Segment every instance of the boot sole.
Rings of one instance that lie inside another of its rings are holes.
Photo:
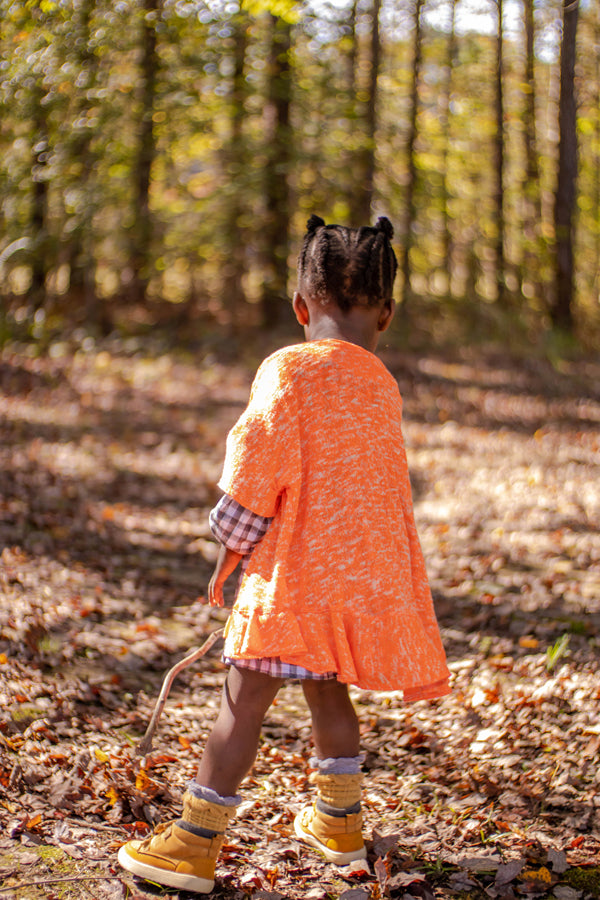
[[[294,828],[297,837],[310,845],[322,853],[328,861],[340,866],[347,865],[356,860],[366,859],[367,855],[366,846],[353,851],[344,852],[334,851],[327,847],[314,835],[304,829],[299,820],[299,815],[294,819]]]
[[[214,880],[207,879],[188,874],[173,872],[142,862],[131,857],[128,853],[124,845],[118,852],[118,861],[122,867],[134,875],[159,884],[200,893],[209,893],[214,888]]]

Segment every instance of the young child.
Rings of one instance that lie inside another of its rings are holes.
[[[240,800],[237,790],[255,760],[263,718],[286,677],[300,679],[313,722],[315,803],[295,816],[295,835],[322,852],[329,861],[342,865],[367,856],[362,834],[359,728],[347,685],[372,690],[403,690],[406,701],[433,698],[448,693],[448,673],[414,521],[408,471],[401,429],[401,398],[395,380],[374,354],[380,334],[389,326],[394,310],[392,291],[397,265],[391,242],[393,227],[387,218],[380,218],[375,227],[347,228],[311,216],[299,259],[298,288],[292,304],[307,341],[275,352],[258,369],[247,408],[229,434],[221,488],[225,494],[211,514],[211,527],[222,545],[209,589],[210,604],[222,606],[224,581],[243,560],[241,583],[226,627],[224,657],[229,666],[220,711],[205,748],[195,780],[186,787],[181,820],[162,825],[145,841],[130,841],[119,850],[119,863],[135,874],[171,887],[209,893],[214,884],[215,865],[226,826]]]

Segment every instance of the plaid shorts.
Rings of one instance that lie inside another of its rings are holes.
[[[337,677],[335,672],[315,673],[301,666],[284,662],[278,657],[251,659],[241,659],[223,656],[223,662],[228,665],[260,672],[275,678],[294,679],[331,680]]]
[[[273,518],[259,516],[241,505],[225,493],[210,514],[209,522],[212,533],[219,542],[228,548],[245,556],[242,566],[242,574],[246,567],[253,549],[265,535]],[[318,674],[297,665],[287,663],[278,657],[251,659],[240,659],[223,656],[225,664],[260,672],[276,678],[328,680],[336,678],[336,672],[331,672]]]

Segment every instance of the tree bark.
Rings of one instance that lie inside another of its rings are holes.
[[[412,295],[410,253],[412,245],[412,234],[416,216],[416,208],[415,197],[417,173],[415,149],[416,147],[420,73],[422,60],[422,32],[421,13],[424,0],[415,0],[414,6],[413,25],[414,32],[413,41],[413,63],[410,99],[409,125],[406,150],[408,171],[404,207],[402,271],[403,279],[401,304],[404,314],[408,309]]]
[[[594,291],[596,296],[600,298],[600,226],[596,230],[595,253],[596,260],[595,269],[595,276],[593,280]],[[600,54],[596,52],[596,65],[595,70],[596,78],[595,101],[596,109],[600,110]],[[600,171],[600,115],[596,118],[595,141],[597,150],[595,158],[597,171]],[[600,44],[600,6],[596,6],[596,15],[594,31],[594,46],[597,48]],[[600,177],[595,178],[595,203],[596,217],[600,222]]]
[[[503,0],[496,0],[497,11],[496,57],[495,80],[495,105],[496,123],[494,160],[495,174],[495,208],[496,230],[495,254],[497,299],[500,304],[504,305],[506,301],[506,284],[504,242],[505,227],[504,212],[504,106],[503,83]]]
[[[373,0],[371,12],[369,71],[367,90],[367,101],[364,116],[364,136],[363,145],[359,154],[357,183],[354,184],[352,196],[354,201],[351,207],[351,219],[354,226],[369,225],[372,210],[376,164],[377,103],[378,95],[378,81],[381,58],[381,42],[379,20],[382,0]],[[356,9],[353,7],[354,19],[355,44],[356,46]]]
[[[101,318],[99,304],[95,289],[95,262],[92,250],[92,225],[94,206],[90,182],[92,177],[94,159],[91,147],[93,132],[84,121],[91,106],[88,95],[96,80],[98,65],[97,58],[90,46],[90,23],[94,8],[94,0],[82,0],[74,11],[75,43],[79,73],[78,82],[79,89],[76,113],[77,125],[72,131],[69,146],[69,152],[74,179],[81,198],[81,210],[77,212],[77,223],[70,233],[68,252],[70,275],[70,293],[76,301],[83,302],[86,325],[94,329],[99,328]]]
[[[146,301],[152,255],[151,249],[153,226],[150,205],[151,170],[156,154],[156,143],[154,133],[153,122],[158,64],[156,23],[162,7],[162,0],[143,0],[143,15],[141,41],[140,86],[140,125],[135,173],[134,210],[134,225],[132,235],[131,265],[132,271],[131,296],[132,302],[142,303]]]
[[[536,92],[534,63],[535,29],[533,0],[524,0],[523,6],[526,44],[525,77],[526,90],[523,117],[526,164],[525,182],[523,187],[524,209],[524,225],[525,247],[523,259],[523,272],[521,281],[527,280],[533,285],[534,295],[538,298],[542,296],[542,287],[539,281],[539,257],[542,250],[542,236],[541,232],[542,216],[539,161],[537,147],[536,112]]]
[[[243,128],[246,92],[245,81],[245,60],[246,56],[248,19],[246,13],[238,13],[233,19],[233,68],[230,98],[230,127],[229,144],[225,159],[227,182],[229,186],[227,217],[225,227],[227,239],[226,246],[228,255],[224,265],[223,292],[225,309],[229,312],[229,324],[233,331],[241,322],[245,299],[242,281],[245,270],[244,240],[240,220],[243,213],[243,205],[241,201],[240,179],[243,174],[245,155]]]
[[[563,31],[561,44],[559,118],[559,148],[558,171],[554,213],[555,225],[555,247],[556,293],[552,310],[552,321],[555,327],[571,332],[573,327],[574,265],[573,245],[577,171],[578,167],[577,153],[575,75],[576,41],[579,7],[579,0],[564,0],[563,13]]]
[[[441,110],[443,137],[442,192],[444,235],[444,266],[448,281],[448,294],[450,290],[452,269],[452,258],[453,240],[451,224],[452,218],[450,211],[450,191],[448,175],[448,165],[450,150],[450,130],[451,112],[452,78],[457,49],[457,45],[455,25],[457,0],[450,0],[450,19],[447,45],[446,49],[445,78],[441,101]]]
[[[359,36],[357,30],[357,12],[358,0],[353,0],[349,10],[348,25],[350,39],[348,52],[346,56],[347,85],[346,90],[346,119],[351,130],[349,137],[355,138],[362,125],[359,109],[358,88],[358,71],[360,56]],[[353,144],[350,140],[345,152],[345,170],[347,174],[344,182],[349,222],[353,224],[358,221],[361,213],[358,197],[358,186],[362,180],[360,172],[361,158]]]
[[[32,197],[30,218],[32,234],[31,284],[29,294],[29,307],[33,314],[44,307],[46,296],[46,280],[50,266],[48,255],[48,184],[46,173],[49,148],[49,137],[45,110],[43,105],[44,91],[41,74],[39,75],[32,89],[31,105],[32,111],[33,140],[31,164],[32,186]]]
[[[284,302],[287,298],[287,259],[289,247],[289,192],[288,183],[291,154],[290,114],[291,98],[291,71],[289,58],[291,46],[291,25],[284,20],[271,14],[271,37],[268,67],[269,75],[267,100],[265,106],[265,131],[267,159],[265,176],[264,273],[263,291],[261,303],[263,326],[268,329],[275,328],[282,318]]]

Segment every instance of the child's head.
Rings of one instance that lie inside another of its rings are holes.
[[[398,263],[390,242],[394,232],[391,222],[385,217],[380,217],[374,227],[351,228],[334,224],[327,225],[319,216],[312,215],[308,221],[306,233],[298,261],[298,289],[301,294],[314,300],[320,300],[323,304],[335,303],[344,313],[357,306],[375,307],[390,301]]]

